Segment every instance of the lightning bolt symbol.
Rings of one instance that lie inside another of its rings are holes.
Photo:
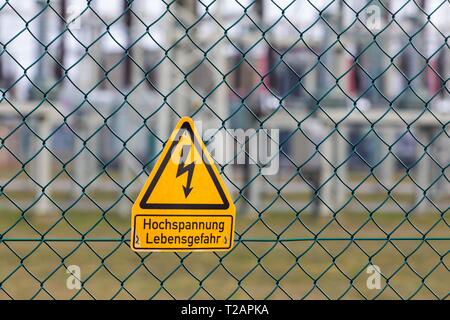
[[[192,190],[194,188],[192,187],[191,186],[192,178],[195,166],[195,163],[193,162],[187,165],[185,165],[191,146],[189,145],[184,145],[181,150],[180,156],[180,160],[177,171],[176,176],[177,178],[187,172],[188,174],[187,181],[185,187],[183,184],[183,189],[185,197],[187,198]]]

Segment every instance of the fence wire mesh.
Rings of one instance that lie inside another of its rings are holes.
[[[450,71],[449,34],[450,1],[434,0],[364,1],[342,0],[177,0],[92,0],[0,0],[0,299],[287,299],[448,299],[450,290],[449,257],[449,138],[450,100],[448,83]],[[237,206],[236,246],[228,253],[134,253],[129,248],[131,206],[178,118],[189,115],[213,133],[202,136],[208,145],[220,132],[230,135],[233,129],[254,130],[254,134],[267,129],[279,129],[279,140],[271,154],[277,158],[276,172],[264,173],[265,164],[251,160],[251,137],[235,139],[233,156],[216,164]],[[244,165],[235,161],[243,155]]]

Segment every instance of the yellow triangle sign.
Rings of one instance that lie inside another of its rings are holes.
[[[196,129],[193,120],[188,117],[183,117],[176,126],[165,146],[162,153],[135,202],[132,209],[131,234],[131,248],[135,251],[221,251],[232,249],[234,241],[235,206],[222,180],[213,160]]]

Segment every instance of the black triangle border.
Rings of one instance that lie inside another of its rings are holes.
[[[197,139],[189,122],[185,121],[180,127],[169,148],[163,160],[139,204],[141,209],[177,209],[200,210],[225,210],[229,208],[230,204],[213,170],[212,165],[207,158],[203,156],[203,152]],[[147,203],[168,162],[171,157],[172,151],[178,144],[181,136],[184,132],[189,132],[188,133],[196,149],[202,157],[203,160],[209,174],[212,179],[217,190],[222,200],[223,204],[176,204],[154,203]]]

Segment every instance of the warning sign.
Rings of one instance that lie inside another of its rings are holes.
[[[217,170],[212,159],[200,137],[191,118],[184,117],[178,123],[164,148],[162,153],[134,204],[132,210],[132,231],[131,248],[136,251],[218,251],[231,249],[233,245],[233,239],[235,218],[235,207]]]

